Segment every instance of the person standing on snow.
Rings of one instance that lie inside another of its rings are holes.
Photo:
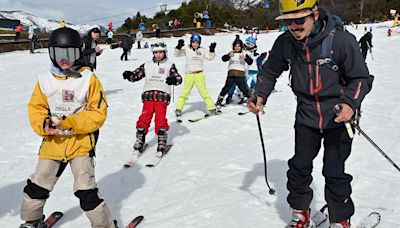
[[[247,65],[246,70],[246,75],[244,79],[245,81],[245,85],[248,90],[253,89],[256,83],[256,80],[258,72],[257,61],[256,61],[259,56],[258,52],[257,54],[257,49],[256,40],[253,36],[249,36],[246,40],[244,47],[244,50],[249,57],[253,60],[252,64]],[[233,95],[235,91],[236,87],[236,83],[228,90],[228,95],[226,99],[226,104],[230,104],[232,101]],[[244,100],[243,96],[241,100],[238,104],[242,104]]]
[[[295,152],[293,157],[288,161],[287,186],[289,193],[287,200],[292,210],[292,218],[287,227],[299,228],[304,227],[310,227],[310,206],[313,196],[313,191],[310,187],[312,179],[313,160],[317,155],[321,147],[322,138],[324,147],[323,172],[325,179],[325,199],[328,204],[330,228],[350,228],[350,218],[354,213],[354,206],[351,196],[351,186],[352,176],[345,172],[345,162],[350,155],[352,141],[347,132],[344,122],[350,121],[371,89],[373,78],[369,73],[358,47],[357,41],[352,34],[339,30],[330,14],[318,6],[317,0],[305,0],[300,2],[291,0],[279,0],[281,15],[275,20],[282,20],[289,29],[277,38],[270,52],[269,57],[258,76],[255,95],[248,99],[247,105],[251,112],[258,114],[274,88],[277,79],[283,72],[290,69],[292,90],[297,98],[297,104],[295,124]],[[322,44],[330,40],[333,54],[328,49],[323,50]],[[334,107],[339,104],[343,107],[340,113],[335,113]],[[320,56],[330,53],[330,62]]]
[[[133,43],[133,42],[130,36],[130,32],[128,31],[127,30],[125,35],[124,33],[124,35],[121,42],[121,46],[123,50],[123,52],[121,56],[120,55],[120,60],[123,61],[123,60],[127,61],[128,59],[128,51],[129,53],[132,47]]]
[[[141,42],[143,39],[143,35],[142,31],[138,30],[136,34],[137,48],[140,49],[141,49]]]
[[[16,31],[15,37],[15,41],[18,41],[21,33],[23,30],[23,25],[22,24],[18,24],[20,25],[16,26],[15,33]]]
[[[228,75],[225,84],[220,93],[218,97],[216,102],[217,108],[221,107],[223,99],[228,92],[231,87],[237,85],[243,94],[246,98],[250,96],[246,83],[245,77],[246,73],[247,65],[251,65],[253,63],[253,59],[242,49],[244,45],[241,39],[236,39],[232,44],[232,51],[222,57],[222,61],[225,62],[229,61],[228,70]]]
[[[179,74],[174,64],[169,61],[167,57],[167,47],[165,43],[161,41],[158,41],[150,46],[153,53],[153,57],[152,60],[146,62],[134,71],[125,71],[123,74],[123,78],[131,82],[135,82],[145,78],[144,90],[142,94],[143,110],[136,124],[137,131],[136,136],[136,141],[133,147],[134,149],[132,161],[136,160],[143,151],[145,143],[145,137],[148,132],[153,115],[155,115],[155,132],[158,137],[157,156],[162,156],[165,152],[167,145],[167,132],[169,128],[168,121],[166,118],[167,107],[171,98],[171,86],[182,84],[182,78]]]
[[[176,46],[174,55],[177,57],[186,56],[186,61],[184,83],[184,87],[179,97],[176,107],[175,113],[178,118],[182,116],[182,110],[186,101],[188,98],[194,85],[196,85],[198,91],[205,102],[208,110],[208,115],[213,115],[218,114],[216,107],[206,87],[204,69],[204,58],[210,61],[215,58],[215,51],[216,43],[212,43],[209,47],[209,51],[207,51],[202,47],[200,46],[201,42],[201,36],[198,34],[193,34],[190,39],[190,45],[185,47],[184,46],[184,40],[182,39],[178,40],[178,45]]]
[[[86,66],[90,67],[93,72],[95,70],[97,66],[97,62],[96,57],[100,55],[101,55],[102,51],[103,51],[100,46],[99,46],[97,41],[100,37],[101,36],[101,32],[99,28],[95,27],[89,31],[87,35],[83,37],[83,62],[84,66]]]
[[[114,34],[111,28],[110,27],[106,34],[107,38],[107,44],[112,44],[113,40],[113,36]]]
[[[26,228],[44,227],[43,221],[44,219],[43,210],[45,203],[63,171],[69,163],[74,179],[74,194],[80,201],[80,206],[85,212],[93,227],[99,227],[114,228],[114,222],[105,201],[99,197],[99,190],[95,181],[94,162],[95,150],[100,128],[105,121],[107,113],[107,106],[105,94],[100,81],[89,68],[81,66],[79,61],[82,56],[82,40],[78,31],[65,27],[54,30],[51,34],[48,42],[49,50],[49,55],[52,63],[50,71],[40,74],[28,105],[29,119],[32,129],[44,139],[39,150],[39,158],[35,171],[27,181],[27,185],[23,188],[23,197],[20,215],[22,220],[27,221],[19,227]]]
[[[34,26],[29,26],[28,34],[28,38],[30,41],[31,48],[30,49],[30,53],[32,54],[34,53],[36,38],[37,40],[37,35],[35,34],[35,30]]]
[[[360,38],[359,42],[362,54],[365,62],[366,58],[368,51],[368,49],[371,54],[372,52],[372,46],[373,48],[372,41],[372,33],[368,32]]]

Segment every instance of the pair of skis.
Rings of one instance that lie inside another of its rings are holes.
[[[126,163],[123,166],[123,167],[128,168],[132,167],[137,162],[144,151],[145,151],[148,146],[148,144],[144,144],[143,148],[140,151],[136,150],[133,151],[133,155],[131,159]],[[172,146],[171,144],[168,144],[164,152],[157,152],[155,157],[151,163],[146,164],[146,167],[156,167],[161,161],[164,156],[168,153]]]
[[[63,217],[63,213],[58,211],[57,211],[55,212],[54,212],[49,216],[47,218],[44,222],[44,227],[42,228],[51,228]],[[128,228],[136,228],[139,223],[144,219],[144,216],[141,215],[136,217],[125,227]]]
[[[311,219],[312,223],[311,228],[320,228],[324,227],[324,224],[328,223],[329,217],[327,213],[326,214],[327,204],[326,204],[318,211],[317,211]],[[380,213],[376,212],[371,212],[371,213],[361,220],[361,221],[358,226],[357,224],[355,227],[360,228],[374,228],[378,226],[381,220],[381,216]]]

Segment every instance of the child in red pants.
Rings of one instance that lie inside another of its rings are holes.
[[[182,83],[182,78],[179,74],[174,64],[169,61],[167,57],[167,47],[165,43],[161,41],[159,41],[151,45],[151,49],[153,53],[153,58],[142,65],[134,71],[125,71],[123,74],[123,78],[133,82],[139,81],[140,79],[145,78],[144,92],[142,93],[143,109],[139,119],[136,124],[137,131],[136,136],[136,141],[134,145],[134,158],[130,160],[135,160],[143,152],[145,144],[145,136],[148,132],[153,115],[155,113],[155,132],[158,137],[157,155],[162,156],[166,149],[167,143],[167,132],[169,128],[168,122],[166,118],[166,109],[170,101],[171,85],[178,85]]]

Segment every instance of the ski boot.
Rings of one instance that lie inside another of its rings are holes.
[[[167,144],[167,130],[162,128],[160,128],[157,134],[158,138],[157,155],[158,157],[162,157],[166,152]]]
[[[224,103],[229,104],[232,102],[233,96],[234,95],[228,95],[226,99],[226,102]]]
[[[134,150],[141,152],[143,151],[143,148],[145,144],[145,139],[146,133],[144,128],[137,128],[136,136],[136,140],[134,146],[133,145]]]
[[[175,112],[176,117],[178,118],[182,116],[182,110],[176,109]]]
[[[41,219],[33,221],[28,221],[25,223],[20,225],[19,228],[46,228],[45,224],[44,223],[44,214],[43,217]]]
[[[305,211],[292,209],[292,218],[288,225],[287,224],[286,228],[310,228],[310,211]]]
[[[216,105],[219,110],[221,108],[224,97],[220,95],[219,95],[217,99]]]
[[[329,227],[330,228],[350,228],[350,222],[347,220],[343,220],[345,221],[342,221],[338,223],[331,223]]]
[[[210,116],[218,115],[222,113],[222,112],[218,107],[215,109],[208,110],[207,115]]]

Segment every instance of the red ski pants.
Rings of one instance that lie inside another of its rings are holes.
[[[168,121],[166,118],[167,103],[162,101],[144,101],[143,104],[143,109],[139,119],[136,124],[136,128],[143,128],[147,131],[146,132],[147,135],[148,131],[154,112],[155,114],[155,133],[158,134],[158,130],[161,128],[168,130],[169,128]]]

